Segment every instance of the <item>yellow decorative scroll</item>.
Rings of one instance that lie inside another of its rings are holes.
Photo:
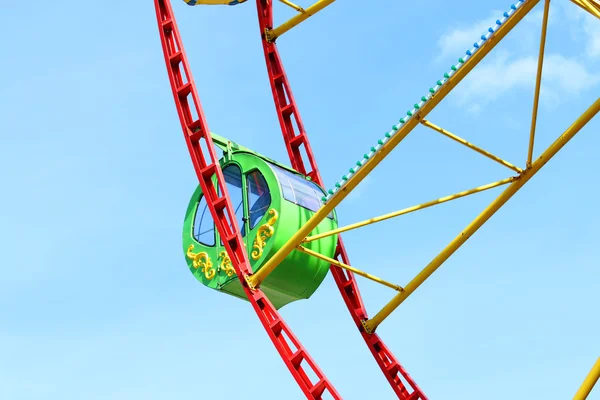
[[[266,223],[259,228],[253,244],[253,250],[251,255],[254,260],[258,260],[262,256],[264,248],[268,239],[274,234],[274,229],[273,227],[278,218],[278,214],[276,210],[272,209],[268,212],[271,217]]]
[[[228,256],[227,252],[223,251],[219,254],[219,258],[221,258],[220,269],[224,271],[227,275],[229,277],[231,277],[235,275],[235,270],[232,266],[231,260]]]
[[[210,258],[206,252],[194,253],[191,251],[194,249],[194,245],[192,243],[188,248],[187,253],[187,257],[193,261],[192,266],[196,269],[200,268],[201,272],[203,272],[207,280],[211,280],[215,277],[216,273]]]

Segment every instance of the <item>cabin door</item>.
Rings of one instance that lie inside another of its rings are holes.
[[[235,216],[238,226],[241,230],[242,237],[245,241],[246,236],[245,217],[244,186],[242,172],[239,166],[233,162],[223,167],[222,169],[228,194],[229,194]],[[217,249],[217,266],[218,274],[217,278],[220,285],[236,277],[236,275],[224,245],[223,240],[219,238]]]
[[[269,188],[263,175],[257,168],[246,173],[246,184],[247,204],[248,210],[246,222],[248,233],[246,237],[246,243],[249,260],[252,266],[261,258],[263,252],[264,242],[261,238],[258,231],[268,218],[267,213],[271,204],[271,197]]]

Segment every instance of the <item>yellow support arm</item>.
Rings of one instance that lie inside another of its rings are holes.
[[[496,212],[522,187],[569,141],[600,111],[600,97],[543,153],[515,182],[509,186],[476,218],[406,286],[404,291],[395,296],[383,309],[372,318],[362,323],[368,333],[373,333],[379,324],[386,318],[429,277],[489,219]]]
[[[282,3],[296,10],[296,11],[304,13],[305,11],[303,8],[295,4],[288,0],[278,0]]]
[[[510,183],[517,179],[517,177],[511,177],[500,181],[481,186],[437,199],[387,214],[352,224],[319,234],[307,237],[304,241],[306,243],[326,237],[355,229],[372,224],[396,217],[420,210],[473,194],[477,193]]]
[[[300,14],[296,15],[278,27],[274,29],[266,31],[266,37],[269,42],[273,42],[280,36],[309,18],[326,7],[334,2],[336,0],[319,0],[314,4],[304,10]]]
[[[356,274],[364,277],[378,283],[398,291],[402,291],[403,289],[401,286],[391,283],[375,276],[348,265],[309,249],[302,246],[298,246],[297,249],[305,253],[325,261],[329,263],[350,271]]]
[[[575,395],[573,400],[585,400],[591,392],[594,386],[600,377],[600,357],[598,359],[587,376],[582,385]]]
[[[600,1],[598,0],[570,0],[574,3],[597,18],[600,18]]]
[[[492,154],[487,151],[480,148],[452,133],[434,124],[427,120],[424,119],[420,122],[424,125],[448,137],[457,142],[462,144],[467,147],[485,156],[492,160],[497,162],[513,170],[518,173],[520,173],[524,170]]]
[[[545,0],[545,4],[543,18],[539,53],[536,77],[536,84],[534,94],[534,102],[532,114],[528,152],[526,164],[527,168],[530,168],[533,156],[534,141],[537,118],[542,72],[546,39],[549,12],[550,4],[550,0]]]
[[[330,199],[310,218],[288,242],[284,245],[254,274],[246,278],[250,287],[255,288],[301,243],[336,206],[340,204],[363,179],[410,133],[428,113],[432,111],[473,68],[523,19],[540,0],[531,0],[526,2],[502,25],[497,29],[496,33],[487,40],[476,53],[463,64],[420,109],[413,118],[411,118],[386,142],[382,146],[356,173],[351,176],[343,187],[332,195]]]

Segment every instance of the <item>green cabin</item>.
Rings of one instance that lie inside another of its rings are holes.
[[[324,189],[298,172],[217,135],[211,134],[213,142],[224,152],[220,162],[227,188],[253,271],[258,271],[322,205],[321,199],[325,193]],[[190,271],[204,286],[244,299],[246,297],[217,231],[200,186],[198,185],[189,203],[185,217],[183,232],[183,249]],[[261,283],[261,288],[277,309],[297,300],[310,298],[323,281],[329,270],[329,263],[299,251],[294,251]],[[328,257],[334,258],[337,242],[337,234],[306,243],[305,247]],[[334,210],[312,233],[317,234],[337,228],[337,218]],[[216,177],[213,181],[216,187]]]

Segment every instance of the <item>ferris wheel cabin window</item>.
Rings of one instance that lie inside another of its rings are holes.
[[[271,195],[264,176],[258,170],[254,170],[247,175],[247,189],[248,197],[249,217],[250,229],[254,229],[254,228],[266,213],[271,203]]]
[[[241,232],[241,236],[244,237],[245,235],[244,208],[242,186],[242,174],[240,168],[234,164],[230,164],[223,168],[223,173],[226,186],[237,222]],[[220,243],[223,244],[222,238]]]
[[[273,164],[270,164],[278,179],[281,185],[284,199],[314,212],[318,211],[321,207],[322,204],[321,199],[324,193],[320,187],[313,182],[306,179],[300,175],[293,173]],[[333,219],[333,210],[328,216],[328,218]]]
[[[204,196],[201,195],[194,219],[193,228],[193,235],[196,241],[204,245],[213,247],[215,244],[215,224],[212,216],[208,208],[207,202]]]

